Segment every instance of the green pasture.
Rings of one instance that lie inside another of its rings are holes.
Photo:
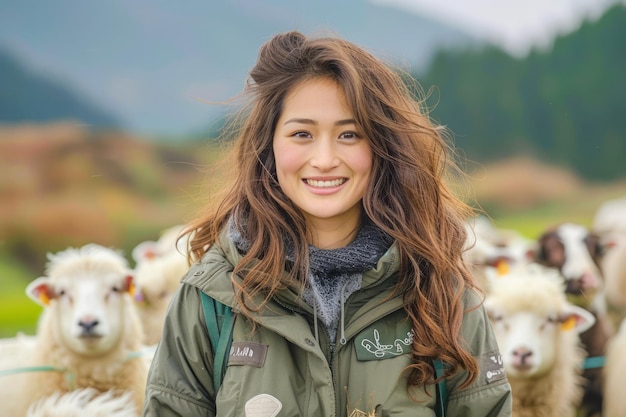
[[[32,275],[27,269],[13,261],[9,257],[4,254],[0,254],[0,281],[1,285],[0,298],[0,337],[10,337],[15,336],[19,331],[28,334],[34,334],[36,326],[37,320],[42,310],[40,306],[26,296],[25,289],[29,282],[36,277]]]

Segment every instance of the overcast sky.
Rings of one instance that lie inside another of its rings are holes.
[[[490,41],[517,56],[525,56],[532,47],[542,48],[549,47],[556,36],[575,30],[583,19],[595,19],[610,6],[617,3],[626,4],[626,0],[371,0],[375,3],[394,5],[466,30]]]

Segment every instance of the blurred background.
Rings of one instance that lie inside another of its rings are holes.
[[[433,119],[449,128],[469,179],[460,192],[492,218],[496,226],[517,230],[532,239],[547,227],[567,220],[589,225],[597,207],[607,199],[626,196],[626,0],[352,0],[338,1],[271,0],[187,1],[182,3],[162,0],[110,0],[105,2],[2,0],[0,12],[0,336],[13,336],[18,330],[32,334],[40,308],[23,295],[27,283],[44,273],[46,254],[92,242],[123,249],[132,267],[131,250],[143,240],[156,240],[162,229],[188,221],[202,209],[205,199],[224,173],[210,171],[220,152],[215,140],[228,107],[224,102],[241,90],[261,44],[277,32],[295,29],[308,34],[316,32],[342,35],[409,73],[429,93],[427,101]]]

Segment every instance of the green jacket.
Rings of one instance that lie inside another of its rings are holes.
[[[208,251],[201,261],[191,267],[170,304],[164,325],[162,340],[156,351],[149,374],[143,416],[247,416],[304,416],[308,417],[365,416],[375,411],[376,416],[415,416],[434,417],[435,385],[407,389],[405,366],[410,365],[411,326],[403,309],[401,295],[386,300],[395,285],[398,269],[398,253],[394,244],[380,260],[376,268],[363,274],[362,288],[350,296],[344,307],[344,321],[338,332],[338,340],[333,357],[329,358],[329,340],[321,322],[314,323],[312,308],[302,301],[295,289],[281,290],[255,318],[259,326],[253,333],[250,321],[240,314],[236,316],[227,371],[217,395],[212,385],[213,357],[201,304],[200,290],[226,305],[234,306],[234,294],[230,278],[233,267],[241,258],[233,243],[225,239]],[[448,398],[446,417],[511,416],[511,390],[503,370],[495,338],[483,307],[466,313],[460,335],[481,365],[479,379],[464,391],[457,388],[464,378],[463,372],[447,381]],[[468,292],[466,302],[475,305],[479,297]],[[317,340],[314,326],[319,326]],[[345,343],[339,341],[343,332]]]

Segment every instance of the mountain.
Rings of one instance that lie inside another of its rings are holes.
[[[76,120],[88,125],[98,127],[117,127],[121,124],[116,116],[83,98],[69,86],[60,82],[38,74],[33,73],[22,66],[9,54],[0,50],[0,78],[2,82],[2,94],[0,94],[0,123],[7,122],[24,122],[33,121],[42,122],[60,120]]]
[[[332,32],[352,40],[384,58],[414,69],[425,68],[434,53],[441,48],[479,43],[475,39],[458,30],[395,8],[374,4],[365,0],[321,0],[314,2],[299,0],[241,0],[219,1],[191,0],[180,3],[163,0],[111,0],[104,2],[85,2],[77,0],[56,0],[52,2],[37,2],[37,6],[21,0],[3,0],[0,4],[0,45],[13,54],[19,66],[27,68],[29,72],[54,79],[70,80],[65,86],[97,107],[105,108],[123,123],[125,129],[143,133],[182,133],[204,129],[225,108],[205,103],[225,100],[242,90],[248,70],[255,62],[259,46],[277,32],[295,29],[304,32]],[[28,83],[21,87],[25,102],[23,108],[34,108],[40,96]],[[22,80],[6,81],[16,87]],[[54,113],[54,106],[40,104]]]

